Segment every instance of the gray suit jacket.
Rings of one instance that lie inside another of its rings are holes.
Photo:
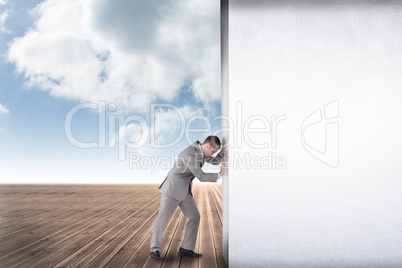
[[[210,156],[203,159],[203,154],[199,147],[200,142],[196,141],[180,153],[172,168],[163,182],[159,187],[160,192],[172,198],[180,201],[184,200],[188,192],[191,192],[192,180],[196,177],[202,182],[216,182],[219,177],[218,173],[205,173],[202,171],[202,167],[205,161],[215,165],[219,165],[223,157],[220,153],[215,157]]]

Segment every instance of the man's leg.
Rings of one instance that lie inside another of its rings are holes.
[[[197,207],[191,194],[189,192],[186,197],[179,205],[184,215],[189,219],[186,226],[185,234],[181,247],[188,250],[194,250],[198,231],[200,220],[200,215],[198,211]]]
[[[180,201],[174,199],[167,196],[163,194],[161,194],[161,199],[159,212],[156,221],[155,221],[152,235],[151,244],[151,252],[153,251],[160,250],[162,242],[162,239],[163,233],[171,216],[177,207]]]

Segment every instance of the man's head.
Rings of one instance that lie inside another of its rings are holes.
[[[205,156],[210,156],[214,154],[220,149],[221,145],[220,139],[216,136],[208,136],[205,140],[201,145],[201,147],[202,151]]]

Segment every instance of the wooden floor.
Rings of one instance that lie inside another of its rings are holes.
[[[222,255],[222,198],[220,185],[211,184],[194,185],[193,193],[201,216],[201,221],[195,251],[203,253],[202,257],[198,259],[177,256],[178,250],[184,235],[186,220],[180,209],[176,210],[165,231],[161,252],[164,257],[163,261],[157,261],[149,257],[150,242],[153,225],[159,209],[160,194],[156,185],[0,185],[0,267],[115,267],[226,267]]]

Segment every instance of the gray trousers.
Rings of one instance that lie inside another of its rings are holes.
[[[181,245],[182,248],[190,250],[194,250],[199,226],[200,220],[200,215],[194,200],[191,194],[187,193],[185,200],[181,201],[171,198],[161,193],[161,199],[159,213],[155,222],[154,225],[151,242],[151,251],[159,250],[161,249],[162,239],[163,233],[168,223],[169,219],[177,207],[178,205],[183,213],[185,217],[189,219],[186,226],[185,235]]]

